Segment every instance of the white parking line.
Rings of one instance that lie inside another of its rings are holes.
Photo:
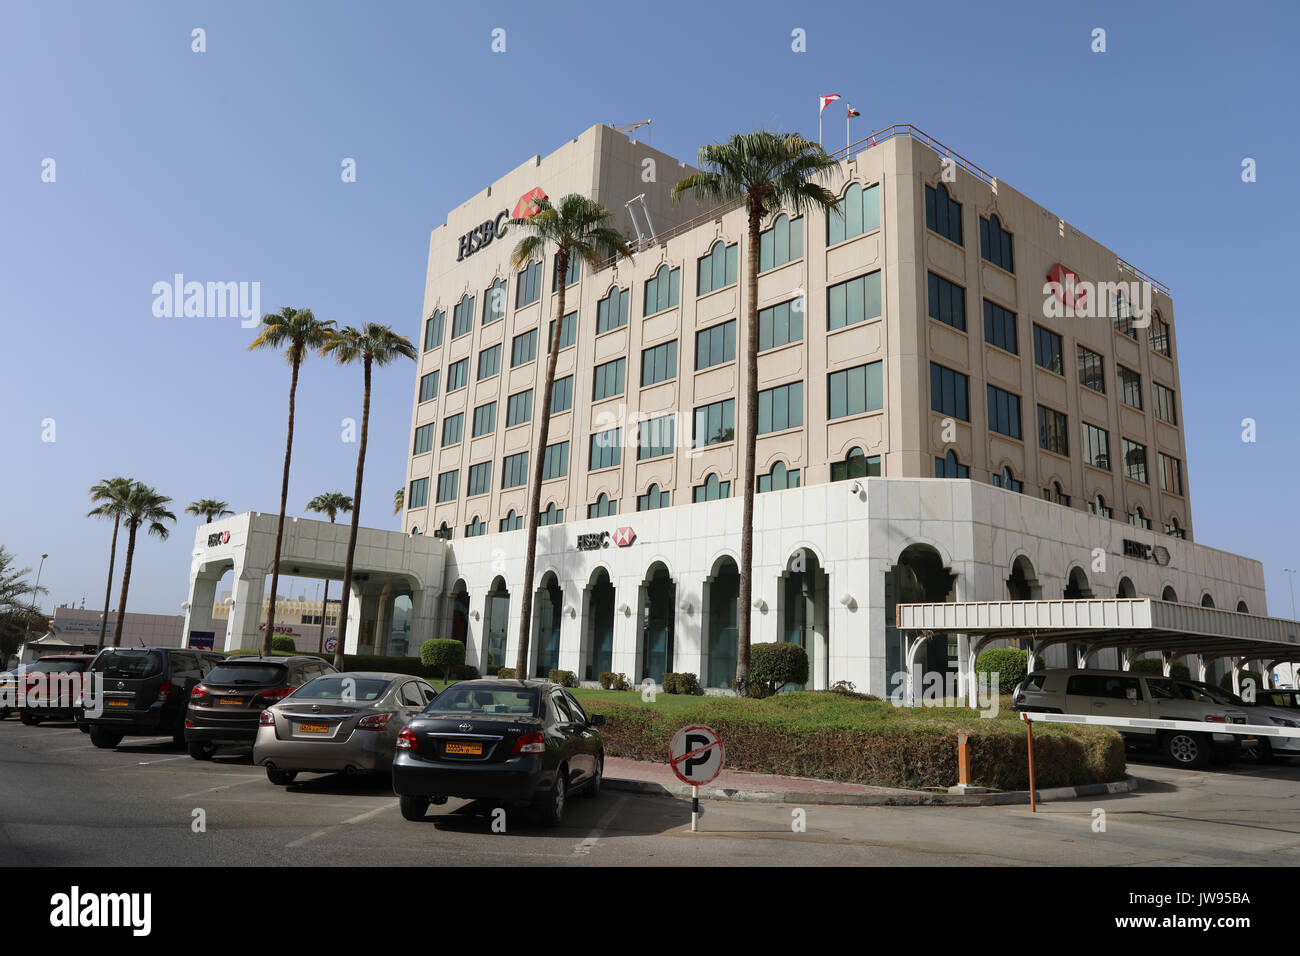
[[[599,821],[595,829],[579,844],[573,850],[573,856],[587,856],[594,849],[603,833],[612,823],[620,808],[627,798],[627,794],[621,794],[610,809]]]
[[[148,761],[140,761],[136,764],[139,766],[146,766],[166,762],[182,760],[191,760],[188,754]]]
[[[265,779],[264,775],[260,774],[237,781],[221,784],[221,785],[181,795],[175,799],[185,799],[228,789],[233,787],[261,781]]]
[[[287,844],[285,848],[296,848],[327,834],[331,830],[341,825],[350,825],[362,822],[381,813],[391,810],[398,806],[399,801],[394,800],[343,821],[339,824],[324,830],[320,830]]]

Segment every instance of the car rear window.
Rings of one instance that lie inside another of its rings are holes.
[[[103,652],[95,663],[95,670],[101,672],[107,677],[134,679],[141,679],[159,675],[163,670],[163,656],[156,651],[134,650],[123,649]]]
[[[293,696],[298,699],[337,700],[348,702],[362,702],[373,701],[381,697],[392,682],[388,680],[375,678],[355,678],[344,675],[331,675],[317,678],[302,686]]]
[[[28,673],[60,673],[79,672],[86,669],[87,662],[71,660],[49,660],[47,661],[38,661],[28,667]]]
[[[282,684],[287,678],[287,668],[274,664],[227,664],[223,663],[213,668],[204,679],[205,683],[224,684]]]
[[[540,696],[536,690],[525,688],[499,688],[468,685],[454,685],[438,695],[425,710],[425,714],[507,714],[537,716]]]

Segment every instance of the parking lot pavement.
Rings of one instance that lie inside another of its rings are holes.
[[[1144,782],[1137,793],[1043,804],[1035,815],[1023,806],[970,808],[806,806],[706,801],[699,833],[689,833],[689,800],[606,790],[598,800],[571,799],[561,828],[537,828],[513,810],[504,815],[504,832],[494,832],[493,807],[453,800],[418,824],[402,820],[387,778],[306,776],[289,788],[273,787],[244,750],[224,750],[211,762],[195,762],[162,738],[129,739],[116,750],[99,750],[69,724],[32,726],[0,722],[0,864],[9,865],[416,865],[758,865],[1165,864],[1300,864],[1300,764],[1197,772],[1134,759],[1128,771]]]

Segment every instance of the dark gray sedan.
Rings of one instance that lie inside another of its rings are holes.
[[[299,772],[330,773],[388,772],[391,768],[398,734],[438,694],[428,682],[410,675],[376,672],[346,672],[317,677],[262,713],[253,752],[253,762],[266,768],[269,781],[281,786],[290,784]]]

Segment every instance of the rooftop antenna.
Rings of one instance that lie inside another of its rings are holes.
[[[655,233],[645,201],[645,194],[643,193],[624,203],[637,233],[637,250],[639,251],[648,245]],[[636,216],[633,204],[639,202],[642,214],[645,218],[648,233],[644,236]]]

